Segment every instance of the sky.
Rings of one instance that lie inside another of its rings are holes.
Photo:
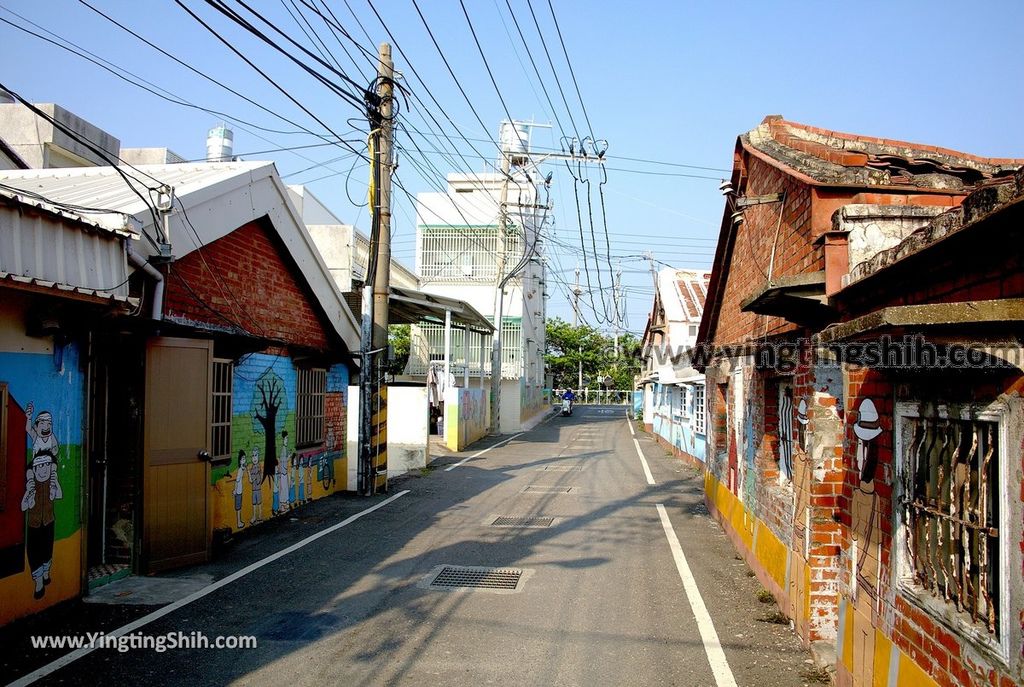
[[[728,175],[736,138],[770,114],[828,129],[932,144],[985,156],[1024,158],[1024,103],[1019,48],[1024,42],[1024,2],[1005,0],[967,4],[945,0],[886,2],[626,2],[601,0],[326,0],[286,0],[243,0],[276,27],[351,79],[330,78],[355,95],[373,81],[370,58],[380,43],[389,41],[401,80],[393,254],[413,266],[415,218],[411,195],[443,189],[447,172],[486,171],[497,162],[496,136],[502,119],[532,120],[534,150],[561,149],[574,137],[608,141],[604,184],[599,166],[550,163],[552,213],[546,248],[549,270],[549,317],[573,318],[568,293],[578,264],[582,269],[583,321],[611,332],[610,285],[615,271],[622,269],[624,330],[641,334],[654,296],[646,251],[662,266],[709,269],[724,207],[717,185]],[[172,0],[87,0],[95,7],[193,68],[175,62],[75,0],[0,0],[1,83],[33,102],[55,102],[132,146],[167,147],[189,160],[203,158],[207,131],[225,120],[234,131],[235,153],[248,160],[272,159],[287,183],[305,183],[338,217],[368,232],[367,165],[343,146],[323,142],[337,135],[363,151],[367,127],[362,109],[321,83],[201,0],[180,1],[280,86],[280,91]],[[196,107],[166,101],[55,45],[11,26],[69,42]],[[316,7],[352,37],[333,31],[309,8]],[[289,52],[328,74],[293,45]],[[202,75],[228,86],[250,100],[231,93]],[[226,1],[241,14],[247,10],[235,0]],[[260,24],[280,44],[287,39]]]

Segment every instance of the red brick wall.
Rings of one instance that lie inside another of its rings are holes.
[[[718,344],[738,343],[758,337],[792,331],[794,326],[779,318],[740,312],[740,303],[767,282],[773,242],[776,246],[773,276],[788,275],[817,271],[824,268],[822,248],[813,246],[811,214],[811,192],[809,187],[757,158],[748,158],[749,175],[743,195],[748,196],[787,192],[785,206],[777,203],[749,207],[744,212],[744,221],[736,231],[728,274],[720,305],[717,330],[710,333],[709,339]],[[783,222],[779,225],[780,210]],[[778,227],[777,243],[775,236]]]
[[[981,687],[987,685],[1006,687],[1021,683],[1012,674],[970,647],[958,636],[890,586],[895,553],[893,488],[896,476],[895,433],[895,399],[917,400],[931,398],[953,401],[973,400],[988,402],[1003,394],[1019,395],[1024,382],[1020,376],[1014,375],[999,381],[983,378],[970,379],[963,377],[955,388],[940,380],[888,375],[879,370],[848,367],[846,409],[848,417],[843,457],[844,477],[839,513],[842,525],[841,544],[844,554],[840,574],[841,586],[848,597],[853,583],[850,556],[853,521],[853,494],[860,477],[856,470],[856,453],[858,442],[853,430],[857,409],[863,399],[870,398],[878,410],[883,431],[873,442],[878,459],[874,485],[877,513],[874,521],[880,536],[880,559],[873,547],[862,553],[880,570],[878,591],[869,590],[872,624],[888,635],[894,644],[944,687]],[[1019,652],[1020,634],[1015,629],[1020,619],[1012,613],[1001,621],[1011,625],[1012,644]],[[1014,461],[1014,470],[1021,469],[1020,453],[1004,457]],[[1019,658],[1011,653],[1011,665],[1018,665]],[[1020,495],[1024,500],[1024,483],[1020,483]],[[1011,508],[1010,503],[1003,503],[1002,508]],[[865,594],[861,584],[858,593]]]
[[[169,265],[165,296],[165,314],[222,327],[239,326],[250,333],[316,349],[328,349],[329,342],[323,320],[312,296],[294,273],[284,248],[261,222],[251,222],[191,253]]]

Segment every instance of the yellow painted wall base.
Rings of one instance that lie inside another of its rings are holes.
[[[22,573],[0,579],[0,625],[5,625],[13,620],[33,614],[58,603],[78,596],[81,592],[81,529],[70,536],[54,542],[53,563],[51,570],[51,583],[45,587],[45,595],[38,600],[33,597],[34,585],[26,560],[25,569]]]
[[[837,683],[865,687],[938,687],[938,683],[932,678],[909,656],[893,644],[885,634],[870,624],[870,620],[857,610],[850,598],[844,596],[840,603],[840,652],[837,668]]]

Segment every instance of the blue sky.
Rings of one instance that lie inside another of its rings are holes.
[[[636,256],[650,249],[660,261],[679,267],[709,267],[723,204],[717,185],[730,163],[736,136],[758,124],[767,113],[831,129],[928,143],[988,156],[1024,157],[1023,114],[1019,48],[1024,42],[1024,3],[1011,0],[967,4],[950,2],[642,2],[552,0],[585,107],[580,105],[546,0],[531,0],[559,78],[553,77],[526,0],[509,0],[555,107],[552,112],[504,0],[465,0],[465,7],[511,116],[556,126],[535,129],[534,146],[559,147],[558,119],[571,137],[570,113],[578,131],[609,142],[605,202],[613,268],[622,265],[629,330],[642,331],[653,290],[646,263]],[[393,40],[396,66],[414,95],[402,103],[411,134],[399,136],[399,181],[411,193],[440,189],[441,175],[469,163],[480,171],[496,157],[495,145],[479,139],[494,139],[504,112],[457,0],[416,0],[465,93],[486,126],[479,124],[430,38],[411,0],[372,0],[394,38],[389,38],[367,0],[328,0],[336,18],[363,48],[373,50],[380,41]],[[159,99],[54,46],[0,22],[0,58],[7,67],[1,81],[34,102],[56,102],[118,137],[124,146],[166,146],[190,160],[204,156],[206,131],[221,119]],[[298,130],[164,57],[74,0],[0,0],[0,17],[39,32],[8,9],[191,102],[274,130]],[[198,69],[312,131],[328,132],[221,44],[171,0],[95,1],[97,7]],[[351,204],[365,198],[366,165],[357,163],[345,185],[352,158],[317,167],[348,152],[331,145],[250,156],[252,152],[323,143],[307,133],[271,133],[234,123],[235,151],[248,159],[271,158],[289,183],[306,182],[341,218],[368,229],[368,212]],[[198,0],[182,0],[336,132],[356,142],[365,136],[364,114]],[[552,165],[554,213],[549,314],[572,318],[565,287],[582,256],[572,177],[564,165]],[[304,45],[312,45],[293,16],[300,7],[348,76],[359,84],[370,83],[369,64],[345,38],[354,66],[335,38],[303,2],[321,7],[318,0],[248,0],[250,5]],[[589,171],[600,260],[591,251],[585,186],[579,185],[591,283],[597,308],[610,280],[597,189],[599,171]],[[414,225],[411,201],[396,193],[395,254],[412,264]],[[434,152],[424,102],[466,160]],[[602,319],[587,306],[584,318],[595,325]],[[659,176],[652,172],[713,177]]]

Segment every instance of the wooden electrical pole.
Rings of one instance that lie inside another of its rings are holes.
[[[368,114],[371,130],[372,225],[368,266],[363,287],[361,333],[360,412],[358,490],[363,494],[369,495],[387,488],[387,388],[384,383],[383,364],[388,343],[391,248],[390,220],[393,125],[393,67],[390,44],[382,43],[380,47],[375,106],[369,108]]]

